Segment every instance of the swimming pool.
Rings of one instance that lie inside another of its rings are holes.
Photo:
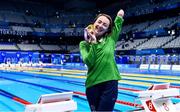
[[[56,93],[59,92],[72,91],[76,92],[85,93],[85,88],[84,86],[86,70],[85,70],[80,67],[81,69],[75,68],[77,69],[71,69],[71,66],[62,67],[53,66],[55,67],[47,68],[43,68],[43,70],[35,69],[29,69],[25,71],[16,71],[18,70],[9,71],[1,70],[0,73],[0,90],[5,91],[16,96],[21,98],[31,103],[36,103],[39,97],[44,94]],[[149,77],[142,75],[143,76],[139,75],[140,76],[133,77],[133,74],[127,75],[123,75],[122,73],[124,79],[119,82],[119,86],[118,101],[115,106],[115,110],[120,111],[126,111],[130,110],[139,109],[129,104],[133,104],[137,96],[133,91],[134,90],[143,90],[147,89],[149,85],[153,83],[151,80],[153,79],[153,77]],[[14,100],[6,95],[0,94],[0,100],[1,98],[0,107],[0,111],[3,112],[17,112],[24,111],[25,107],[26,106]],[[90,111],[88,105],[86,98],[82,97],[78,97],[74,96],[73,100],[77,101],[78,107],[77,111]],[[178,82],[180,79],[179,78],[175,78],[170,81],[171,82],[177,81],[176,82],[178,83],[173,83],[177,86],[180,86]],[[162,78],[158,78],[160,79],[154,83],[162,82],[167,80]],[[174,99],[175,102],[180,102],[180,100],[178,99]],[[139,104],[141,103],[139,102],[135,102]],[[129,90],[126,89],[128,88]]]

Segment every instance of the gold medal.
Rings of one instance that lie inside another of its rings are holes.
[[[95,29],[93,24],[90,24],[90,26],[89,24],[87,28],[90,30],[94,30]]]
[[[90,33],[94,35],[94,31],[95,29],[93,24],[89,24],[91,25],[88,25],[87,29],[88,29]]]

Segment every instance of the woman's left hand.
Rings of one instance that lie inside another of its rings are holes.
[[[123,18],[124,16],[124,10],[120,9],[117,14],[117,16],[119,16]]]

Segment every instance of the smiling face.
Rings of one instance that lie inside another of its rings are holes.
[[[104,35],[109,29],[110,25],[110,21],[107,17],[102,15],[103,16],[99,16],[94,23],[94,32],[97,37]]]

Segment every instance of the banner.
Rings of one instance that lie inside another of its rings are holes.
[[[27,32],[23,31],[15,31],[8,29],[0,29],[0,34],[5,35],[15,35],[26,36],[27,34]]]

